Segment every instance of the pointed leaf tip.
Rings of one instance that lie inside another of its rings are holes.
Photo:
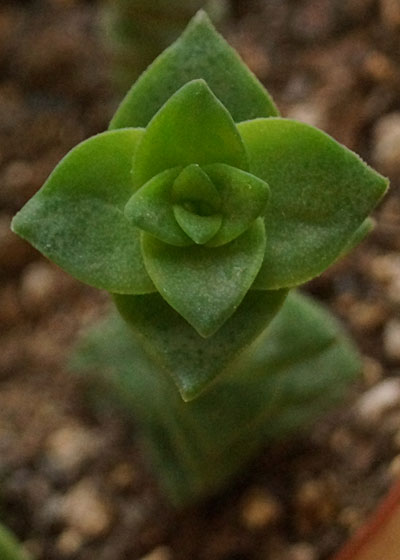
[[[160,108],[180,87],[191,80],[201,78],[205,80],[214,93],[227,109],[235,122],[239,122],[260,117],[277,116],[279,113],[273,101],[263,86],[251,72],[233,49],[216,30],[205,12],[200,10],[193,18],[180,38],[161,54],[142,75],[127,94],[110,123],[110,129],[138,126],[145,127]]]
[[[42,187],[13,219],[13,229],[19,235],[73,276],[82,281],[97,288],[119,293],[140,293],[153,292],[155,288],[145,269],[140,249],[139,231],[125,217],[122,210],[134,191],[131,176],[132,154],[143,132],[139,129],[123,129],[99,134],[83,142],[71,150],[60,162]]]
[[[136,187],[140,186],[156,175],[167,169],[178,166],[201,165],[220,162],[243,169],[247,169],[247,155],[237,128],[230,114],[213,93],[203,79],[196,79],[187,83],[174,94],[153,118],[146,129],[134,155],[133,166],[133,177]]]

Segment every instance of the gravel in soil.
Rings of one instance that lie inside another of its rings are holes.
[[[346,324],[363,352],[364,370],[343,408],[318,421],[310,433],[266,449],[229,493],[182,513],[174,512],[162,498],[135,438],[135,428],[110,409],[93,411],[85,399],[83,383],[65,370],[68,350],[80,331],[108,311],[106,296],[78,284],[8,231],[11,217],[38,188],[61,157],[80,140],[105,129],[118,100],[108,79],[108,63],[98,34],[99,2],[78,0],[3,1],[0,7],[0,506],[0,518],[14,530],[38,559],[113,560],[325,560],[361,525],[392,482],[400,476],[400,202],[398,188],[400,176],[400,50],[400,14],[397,1],[385,0],[316,1],[312,0],[234,1],[234,15],[224,32],[250,66],[269,87],[284,115],[320,126],[391,178],[392,190],[376,214],[377,229],[354,253],[307,287],[310,292],[329,305]]]

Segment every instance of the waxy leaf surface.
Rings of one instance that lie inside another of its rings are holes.
[[[180,174],[178,178],[174,181],[173,192],[174,200],[177,204],[188,205],[192,206],[192,211],[202,215],[209,215],[219,211],[221,204],[221,198],[216,188],[208,176],[199,165],[193,164],[186,167]]]
[[[174,215],[172,189],[174,181],[182,169],[174,168],[165,171],[157,175],[148,181],[144,186],[137,190],[129,200],[125,207],[125,214],[129,221],[135,226],[153,235],[164,242],[179,246],[192,245],[192,241],[184,232],[177,222]]]
[[[237,129],[229,113],[214,95],[203,80],[195,80],[185,85],[173,95],[151,121],[145,131],[135,153],[133,164],[133,176],[135,185],[140,187],[154,176],[167,169],[179,166],[187,166],[191,164],[205,164],[221,162],[243,169],[247,169],[247,156]]]
[[[221,227],[216,236],[209,242],[208,246],[218,246],[226,243],[236,238],[248,228],[253,221],[261,215],[264,216],[269,196],[269,188],[266,182],[251,174],[224,164],[216,164],[203,167],[221,196],[221,211],[223,218]]]
[[[14,231],[24,238],[45,255],[78,279],[95,287],[118,293],[144,293],[156,291],[145,269],[140,249],[139,230],[130,224],[123,212],[124,206],[134,191],[131,175],[132,154],[144,131],[136,129],[125,129],[100,134],[85,141],[73,149],[58,165],[40,190],[14,218],[12,226]]]
[[[173,209],[175,218],[181,227],[196,244],[204,244],[208,241],[213,238],[220,228],[222,223],[222,217],[220,214],[216,214],[208,216],[201,216],[193,213],[187,210],[182,206],[175,204]]]
[[[369,233],[374,229],[375,225],[375,221],[371,218],[368,217],[360,226],[355,232],[346,245],[342,250],[338,258],[344,257],[362,242]]]
[[[260,217],[245,233],[230,243],[222,247],[210,248],[202,246],[176,247],[160,242],[148,234],[142,234],[142,248],[146,269],[163,298],[203,336],[207,337],[216,332],[236,309],[249,289],[260,268],[265,248],[265,232],[262,220]]]
[[[114,300],[120,312],[139,339],[146,351],[174,380],[184,400],[189,401],[198,396],[232,361],[240,353],[255,339],[277,314],[288,294],[284,289],[274,291],[249,291],[237,310],[215,334],[212,338],[203,338],[157,294],[138,296],[129,296],[115,295]]]
[[[236,53],[217,32],[205,14],[201,11],[191,22],[180,39],[158,57],[132,88],[126,96],[111,122],[110,128],[145,127],[160,108],[179,88],[189,81],[201,78],[205,80],[214,93],[228,110],[236,122],[262,117],[275,116],[279,114],[267,91],[249,70]]]
[[[264,289],[272,289],[296,286],[321,273],[339,256],[386,190],[388,182],[364,163],[359,157],[324,133],[306,124],[285,119],[271,118],[241,123],[238,127],[248,151],[250,162],[250,172],[267,182],[272,191],[265,215],[265,225],[268,239],[264,261],[254,286]]]

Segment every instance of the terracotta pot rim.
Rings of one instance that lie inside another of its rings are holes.
[[[362,551],[368,542],[378,534],[382,527],[386,525],[393,513],[400,503],[400,478],[393,485],[386,496],[376,509],[370,516],[368,520],[344,546],[332,560],[357,560],[356,555]]]

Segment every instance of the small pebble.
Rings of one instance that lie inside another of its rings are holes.
[[[42,312],[50,307],[50,306],[57,298],[60,292],[59,274],[52,265],[41,261],[37,261],[27,266],[24,272],[21,280],[20,295],[23,306],[28,312]]]
[[[68,474],[75,473],[89,460],[95,457],[99,449],[102,444],[102,440],[98,434],[91,430],[78,425],[69,425],[61,428],[51,434],[46,443],[46,455],[52,466],[58,471],[64,472]]]
[[[345,528],[353,533],[364,523],[365,517],[361,511],[353,507],[345,507],[340,513],[338,517],[338,522]]]
[[[388,57],[382,53],[377,51],[374,51],[367,56],[364,62],[364,69],[368,76],[377,82],[389,82],[396,78],[396,69]]]
[[[385,293],[392,304],[400,305],[400,257],[398,253],[390,253],[392,254],[382,255],[374,258],[370,267],[370,272],[374,280],[378,281],[385,288]],[[396,209],[395,214],[395,220],[398,221],[400,227],[400,216],[399,209]]]
[[[296,39],[301,39],[308,42],[320,41],[330,36],[334,30],[336,25],[334,7],[331,0],[306,0],[305,2],[301,2],[297,9],[293,9],[291,26]]]
[[[389,378],[382,381],[370,389],[359,398],[356,404],[355,409],[358,418],[363,422],[367,424],[373,424],[379,422],[385,413],[397,406],[400,406],[400,379],[396,378]]]
[[[139,481],[139,473],[135,470],[134,466],[128,463],[124,462],[118,464],[111,472],[109,476],[109,480],[112,486],[120,490],[126,490],[133,487],[138,485]]]
[[[383,368],[381,364],[376,360],[370,357],[365,356],[363,360],[363,377],[365,384],[369,387],[373,386],[382,379],[383,375]]]
[[[295,119],[315,127],[324,128],[326,125],[326,115],[322,107],[315,102],[302,102],[294,105],[290,108],[287,114],[287,118]]]
[[[396,319],[392,319],[386,324],[383,335],[383,343],[385,352],[388,358],[394,361],[400,361],[400,320]]]
[[[314,529],[316,525],[331,523],[334,519],[337,508],[336,498],[337,490],[333,481],[328,478],[305,480],[297,489],[294,498],[297,517],[297,522],[298,530],[303,533],[308,534]]]
[[[353,436],[349,430],[345,426],[341,426],[334,430],[330,438],[330,446],[333,451],[343,454],[348,452],[354,444],[354,440]]]
[[[140,560],[172,560],[173,556],[171,551],[168,547],[164,546],[160,546],[156,548],[153,551],[146,555],[141,558]]]
[[[390,475],[395,479],[396,479],[400,478],[400,454],[396,456],[395,456],[390,463],[389,466],[388,470]]]
[[[242,501],[241,510],[241,517],[243,525],[250,530],[257,530],[264,529],[274,523],[280,518],[282,511],[281,505],[274,496],[262,489],[254,489],[247,494]]]
[[[62,511],[62,516],[64,520],[70,528],[76,530],[83,538],[96,538],[107,533],[111,527],[112,521],[112,515],[110,509],[91,480],[84,479],[72,488],[63,498]]]
[[[387,318],[387,311],[383,305],[376,302],[368,301],[356,301],[351,307],[350,313],[348,315],[351,322],[354,327],[360,330],[366,331],[370,331],[380,327],[384,323]]]
[[[57,550],[62,556],[67,557],[71,556],[77,553],[80,549],[84,543],[84,541],[80,533],[74,529],[67,529],[61,533],[57,540],[56,545]]]
[[[400,173],[400,112],[394,112],[381,117],[375,125],[373,144],[373,158],[377,166],[385,173],[389,175],[396,175]]]
[[[390,29],[396,29],[400,28],[400,4],[399,0],[380,0],[380,7],[381,17],[384,25]]]
[[[4,187],[10,190],[17,190],[21,189],[32,181],[33,177],[33,169],[31,164],[25,161],[21,160],[14,160],[8,164],[4,171],[2,179]]]
[[[290,560],[317,560],[317,555],[316,551],[312,545],[308,543],[297,543],[290,547],[288,556]]]
[[[397,253],[389,253],[391,254],[380,255],[375,257],[369,261],[369,271],[373,278],[384,286],[390,285],[392,281],[400,277],[400,255]],[[399,219],[397,207],[395,213],[396,214],[395,219]]]

